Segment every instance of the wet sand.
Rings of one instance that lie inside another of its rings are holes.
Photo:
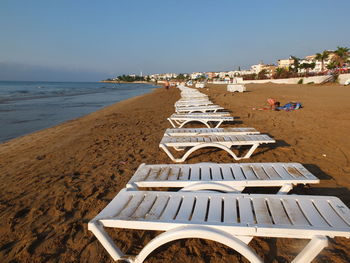
[[[112,262],[111,258],[87,228],[88,221],[101,211],[126,183],[141,163],[171,163],[168,157],[158,147],[165,129],[171,126],[166,119],[174,112],[173,104],[180,98],[178,89],[173,88],[169,90],[158,89],[151,93],[118,103],[86,116],[55,127],[25,136],[0,145],[0,262]],[[253,127],[273,137],[278,143],[258,148],[252,157],[244,162],[300,162],[321,180],[321,184],[310,186],[297,186],[291,193],[300,194],[332,195],[340,198],[350,207],[350,142],[348,135],[350,128],[350,88],[334,85],[282,85],[265,84],[261,85],[247,85],[249,93],[227,93],[224,86],[212,86],[202,92],[209,94],[212,101],[232,111],[232,115],[239,118],[234,126]],[[232,250],[220,244],[204,240],[190,239],[177,241],[163,246],[148,258],[146,262],[233,262],[247,262]],[[266,262],[286,262],[291,260],[308,241],[302,240],[255,238],[250,244]],[[112,230],[117,245],[126,253],[135,255],[156,233],[148,231]],[[329,246],[320,253],[315,262],[350,262],[350,241],[344,238],[336,238],[329,241]],[[294,112],[258,111],[251,108],[266,105],[266,100],[271,96],[284,104],[290,101],[301,101],[305,108]],[[226,152],[208,149],[193,153],[185,163],[208,162],[233,162]]]

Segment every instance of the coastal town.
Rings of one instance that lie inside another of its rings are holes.
[[[266,64],[261,61],[257,64],[253,65],[248,69],[242,69],[238,66],[237,70],[217,71],[182,73],[159,73],[143,75],[141,71],[140,75],[132,74],[119,76],[105,81],[124,81],[128,82],[139,81],[148,81],[155,82],[167,80],[175,80],[180,81],[189,80],[202,82],[203,81],[214,84],[227,83],[232,83],[233,79],[238,77],[244,80],[255,80],[278,79],[304,77],[330,75],[334,75],[350,73],[349,51],[350,49],[346,47],[337,47],[337,50],[327,50],[301,58],[294,56],[277,60],[276,64]]]

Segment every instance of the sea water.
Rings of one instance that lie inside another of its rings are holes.
[[[80,117],[106,106],[128,98],[147,93],[157,86],[146,84],[123,84],[88,82],[34,82],[12,81],[0,81],[0,142],[4,142],[17,137],[36,131],[56,125],[65,121]]]

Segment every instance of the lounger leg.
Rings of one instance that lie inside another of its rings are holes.
[[[209,122],[202,122],[209,128],[211,128],[211,126],[210,126]]]
[[[181,160],[175,158],[173,155],[166,146],[167,145],[161,144],[158,146],[164,150],[164,151],[173,162],[181,162]]]
[[[292,262],[293,263],[305,263],[310,262],[328,245],[328,241],[327,237],[323,236],[315,236],[315,237],[311,239],[309,243],[306,246],[297,256]]]
[[[218,124],[213,128],[218,128],[223,122],[224,121],[219,121]]]
[[[204,143],[193,147],[188,150],[180,160],[179,158],[180,162],[181,162],[185,161],[190,154],[195,151],[201,148],[212,147],[214,147],[222,149],[229,153],[235,160],[238,160],[242,159],[238,157],[237,156],[231,149],[224,145],[216,143]]]
[[[277,194],[287,194],[293,187],[293,185],[291,184],[287,184],[283,185],[280,189]]]
[[[147,257],[151,253],[156,249],[162,245],[172,241],[187,238],[198,238],[207,239],[218,242],[225,245],[230,247],[242,255],[252,263],[262,263],[263,261],[256,253],[255,251],[248,246],[246,241],[250,240],[251,236],[246,239],[242,236],[243,242],[240,237],[234,236],[226,232],[214,228],[197,226],[186,226],[169,230],[161,234],[152,240],[146,245],[135,259],[134,262],[137,263],[142,263]]]
[[[259,145],[260,144],[253,144],[252,146],[246,154],[245,156],[241,157],[241,159],[245,159],[250,157],[255,150],[256,150]]]
[[[88,229],[93,232],[93,233],[107,251],[110,254],[114,261],[121,259],[125,256],[124,255],[119,248],[115,245],[113,241],[106,232],[103,228],[102,224],[101,226],[98,222],[88,223]]]
[[[174,120],[175,123],[179,126],[183,123],[177,120]]]
[[[194,122],[195,121],[200,122],[207,126],[209,128],[211,128],[209,124],[206,122],[201,120],[191,119],[192,120],[188,120],[182,123],[180,123],[182,124],[178,127],[181,128],[186,124],[190,122]]]
[[[173,122],[170,118],[167,118],[168,120],[175,129],[176,127]]]
[[[162,144],[159,145],[165,152],[170,158],[172,161],[177,162],[184,162],[191,153],[201,148],[212,147],[214,147],[222,149],[229,153],[235,160],[239,160],[243,158],[237,157],[237,156],[231,149],[224,145],[215,143],[203,143],[189,149],[181,158],[176,159],[173,155],[169,150],[166,145]]]

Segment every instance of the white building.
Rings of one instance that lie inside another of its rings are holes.
[[[251,67],[251,71],[256,74],[257,74],[263,69],[264,65],[261,61],[259,64],[253,65]]]
[[[282,59],[278,60],[278,67],[281,68],[289,69],[291,65],[292,66],[294,62],[294,60],[290,58],[286,59]]]
[[[190,78],[192,79],[196,79],[202,77],[200,76],[204,76],[204,73],[200,72],[194,72],[190,74]]]

